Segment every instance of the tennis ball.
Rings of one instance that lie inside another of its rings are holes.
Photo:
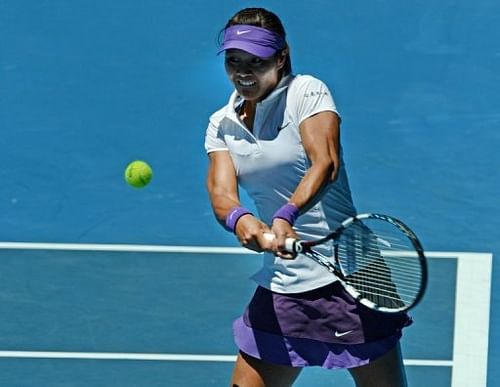
[[[149,184],[152,178],[153,174],[151,167],[145,162],[140,160],[137,160],[130,163],[127,167],[125,171],[125,179],[127,183],[133,187],[138,188],[142,188]]]

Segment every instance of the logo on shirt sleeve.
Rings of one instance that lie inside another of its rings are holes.
[[[328,92],[326,91],[312,91],[304,94],[304,97],[309,97],[320,96],[324,96],[328,95]]]

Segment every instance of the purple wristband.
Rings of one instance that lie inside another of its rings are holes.
[[[248,214],[252,215],[252,213],[248,210],[242,207],[234,207],[228,214],[226,218],[225,224],[227,229],[234,233],[235,231],[236,225],[239,219],[243,216]]]
[[[272,218],[273,220],[277,218],[285,220],[293,226],[296,220],[299,215],[299,209],[294,205],[290,203],[287,203],[276,211]]]

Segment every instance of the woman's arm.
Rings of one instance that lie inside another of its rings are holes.
[[[236,173],[230,154],[226,151],[218,151],[209,153],[209,166],[207,180],[207,186],[212,207],[215,215],[218,221],[221,225],[225,225],[228,214],[236,207],[240,206]],[[270,232],[269,227],[251,214],[247,214],[242,216],[237,222],[234,231],[243,246],[256,251],[270,250],[273,244],[262,235]]]
[[[321,197],[324,189],[328,184],[336,179],[338,173],[340,156],[340,138],[339,117],[333,112],[327,111],[319,113],[304,120],[300,126],[300,132],[303,145],[306,152],[311,162],[311,166],[297,187],[289,202],[295,204],[303,213],[314,205]]]
[[[338,116],[334,112],[326,111],[312,116],[304,120],[300,125],[300,129],[301,139],[305,150],[311,162],[311,166],[303,177],[289,201],[292,204],[298,208],[301,213],[305,212],[315,204],[320,199],[328,185],[330,183],[336,179],[338,173],[340,161],[340,124]],[[278,218],[273,221],[273,231],[277,237],[277,246],[278,250],[283,250],[286,237],[296,238],[297,237],[290,224],[285,220]],[[283,258],[291,257],[285,254]]]
[[[212,207],[217,220],[221,225],[225,225],[225,220],[228,214],[231,209],[240,205],[237,181],[235,170],[229,152],[225,151],[217,151],[209,153],[209,166],[207,180],[207,187]]]

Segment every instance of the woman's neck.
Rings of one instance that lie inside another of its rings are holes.
[[[253,126],[254,122],[257,103],[267,98],[276,88],[280,83],[283,77],[283,74],[280,74],[277,83],[264,95],[258,100],[244,100],[244,101],[239,112],[240,119],[246,126],[250,131],[253,131]]]
[[[255,101],[251,101],[245,100],[240,111],[239,116],[241,120],[246,126],[250,131],[252,131],[255,117],[256,107],[256,103]]]

